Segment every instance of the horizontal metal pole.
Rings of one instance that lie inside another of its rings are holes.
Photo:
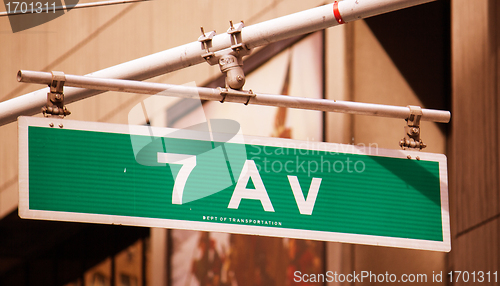
[[[337,25],[343,22],[348,22],[436,0],[345,0],[340,2],[322,6],[285,16],[243,28],[241,32],[241,39],[247,48],[252,48],[265,45],[284,39],[313,32]],[[202,55],[206,53],[202,43],[196,41],[187,44],[137,59],[89,74],[96,77],[107,78],[137,80],[144,80],[204,62]],[[31,115],[39,113],[46,100],[47,89],[41,89],[0,103],[0,126],[15,121],[19,115]],[[65,92],[65,101],[70,103],[102,93],[102,91],[73,88],[67,88]],[[213,36],[210,49],[211,53],[230,48],[233,43],[231,35],[226,33]]]
[[[410,109],[406,107],[332,100],[307,98],[256,93],[251,97],[247,96],[242,92],[235,92],[235,94],[230,93],[225,97],[224,102],[246,103],[260,105],[292,108],[333,112],[337,112],[406,119],[410,116]],[[106,91],[115,91],[146,94],[172,96],[188,98],[198,98],[202,100],[220,101],[224,98],[221,93],[221,89],[175,85],[127,80],[95,78],[89,76],[65,75],[65,86],[75,87]],[[52,80],[52,74],[47,72],[25,71],[22,70],[18,72],[18,81],[27,83],[50,84]],[[450,112],[446,111],[426,109],[422,109],[422,115],[421,120],[445,123],[449,122],[451,116]]]

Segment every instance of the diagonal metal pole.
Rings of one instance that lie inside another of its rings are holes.
[[[433,1],[435,0],[345,0],[307,10],[246,27],[241,30],[241,42],[249,49],[295,36],[309,33],[345,23]],[[202,55],[207,52],[201,42],[197,41],[114,66],[89,74],[90,77],[136,80],[141,81],[204,62]],[[44,88],[0,103],[0,126],[15,121],[20,115],[32,115],[40,112],[41,108],[46,103],[48,88]],[[77,88],[65,88],[65,103],[70,103],[102,93],[103,91],[92,90]],[[212,37],[210,51],[216,52],[228,49],[234,44],[231,34],[225,33]]]

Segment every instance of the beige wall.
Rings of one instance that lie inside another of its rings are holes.
[[[452,243],[454,248],[449,258],[449,270],[466,271],[497,271],[500,265],[499,248],[500,228],[499,143],[499,104],[500,24],[499,17],[500,5],[498,1],[481,0],[472,2],[460,0],[452,0],[452,73],[453,95],[452,100],[453,122],[449,145],[451,150],[450,161],[450,185],[453,191],[450,196],[452,214],[451,218],[455,223],[452,229]],[[463,282],[456,285],[467,285]]]

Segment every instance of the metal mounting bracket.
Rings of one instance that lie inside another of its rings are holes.
[[[231,37],[231,50],[227,51],[221,51],[219,58],[219,65],[222,73],[226,74],[226,89],[241,90],[245,82],[245,75],[243,69],[243,56],[247,55],[251,52],[242,41],[241,36],[241,32],[244,26],[243,20],[235,25],[234,26],[232,21],[230,21],[230,28],[226,31]]]
[[[238,52],[244,49],[247,49],[242,41],[241,36],[241,32],[244,25],[243,20],[235,25],[234,26],[232,21],[230,21],[230,27],[227,31],[227,33],[231,35],[231,43],[232,41],[231,49],[236,52]]]
[[[409,105],[410,112],[409,116],[406,120],[407,124],[405,127],[405,138],[401,139],[399,145],[404,149],[408,148],[417,149],[421,150],[427,146],[420,137],[420,122],[422,115],[422,108],[418,106],[413,106]]]
[[[198,41],[202,43],[206,53],[201,56],[211,65],[218,64],[222,73],[226,74],[226,88],[230,90],[241,90],[245,82],[245,75],[243,69],[243,56],[249,55],[250,51],[242,41],[241,32],[244,26],[243,21],[234,25],[232,21],[230,21],[230,27],[227,31],[231,38],[231,47],[223,50],[213,52],[209,51],[212,46],[212,40],[215,35],[215,31],[209,32],[207,35],[204,31],[203,27],[201,27],[202,36],[199,37]]]
[[[232,53],[219,57],[219,65],[221,72],[226,75],[225,82],[226,88],[236,90],[241,90],[246,80],[245,75],[243,69],[243,61],[241,56],[235,55]]]
[[[47,95],[47,101],[46,106],[42,107],[42,112],[44,116],[51,115],[57,115],[63,117],[72,113],[64,106],[64,95],[63,90],[64,84],[66,80],[65,75],[63,72],[52,71],[52,80],[49,85],[50,91]]]
[[[252,90],[246,91],[236,90],[229,88],[222,88],[220,87],[218,88],[220,93],[223,97],[221,101],[219,102],[224,103],[226,99],[226,95],[244,97],[248,97],[247,101],[246,101],[245,105],[248,105],[251,98],[255,98],[257,96],[256,95]]]
[[[210,52],[211,43],[213,38],[216,34],[216,32],[215,31],[211,31],[206,34],[203,27],[200,27],[202,35],[198,38],[198,41],[201,42],[206,53],[201,56],[211,65],[214,65],[218,63],[218,59],[215,56],[214,52]]]

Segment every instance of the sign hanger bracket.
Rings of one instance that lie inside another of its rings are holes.
[[[423,112],[421,107],[409,105],[410,106],[406,106],[411,110],[409,116],[406,120],[405,133],[405,137],[399,141],[400,147],[404,149],[416,149],[420,150],[428,146],[420,139],[420,123],[422,116]]]
[[[47,95],[47,101],[46,106],[42,107],[42,111],[43,115],[47,117],[50,115],[57,115],[61,117],[64,117],[72,113],[64,106],[64,94],[63,90],[66,79],[64,72],[52,71],[52,77],[51,81],[48,85],[51,91]]]

